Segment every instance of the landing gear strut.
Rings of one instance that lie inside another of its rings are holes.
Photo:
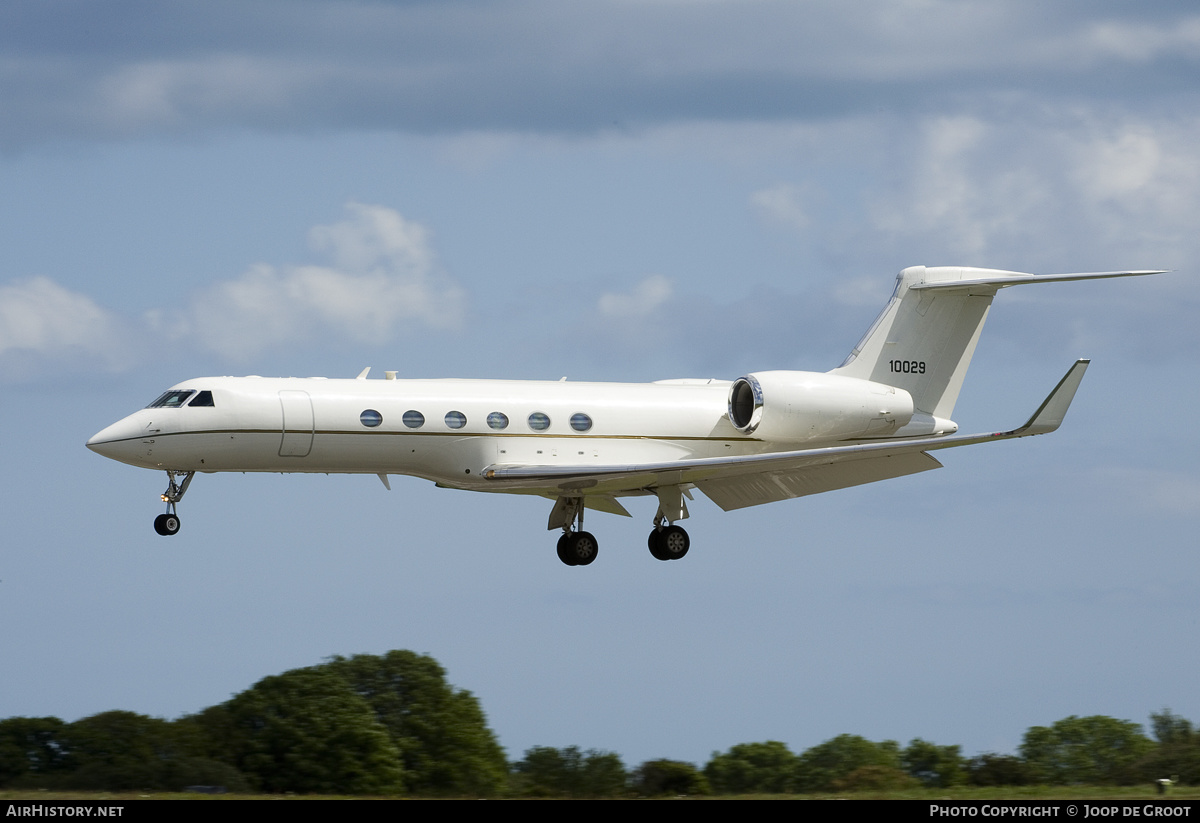
[[[573,498],[566,504],[574,509],[572,518],[563,526],[563,533],[557,544],[557,553],[560,560],[567,566],[586,566],[594,561],[598,552],[598,544],[596,538],[590,533],[583,530],[584,507],[582,498]],[[574,519],[574,531],[570,521]]]
[[[168,536],[176,534],[182,525],[176,511],[176,504],[184,495],[194,475],[194,471],[185,472],[181,483],[177,483],[176,478],[177,472],[167,470],[169,484],[167,489],[161,496],[161,500],[166,503],[166,513],[160,515],[155,518],[154,525],[155,531],[161,535]]]

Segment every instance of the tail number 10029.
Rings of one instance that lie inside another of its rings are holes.
[[[924,374],[926,370],[926,365],[925,361],[896,360],[890,360],[889,365],[891,373],[916,374]]]

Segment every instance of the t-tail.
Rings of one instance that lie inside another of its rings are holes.
[[[892,298],[844,362],[830,373],[868,380],[904,389],[911,395],[915,411],[949,422],[994,296],[999,289],[1022,284],[1109,278],[1158,274],[1162,271],[1130,271],[1039,275],[1009,271],[964,267],[936,267],[914,266],[900,271]]]

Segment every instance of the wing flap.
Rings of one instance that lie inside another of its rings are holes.
[[[828,463],[792,471],[778,471],[703,481],[696,484],[697,488],[725,511],[780,501],[917,473],[942,467],[941,463],[924,452],[909,452],[863,460],[854,460]]]

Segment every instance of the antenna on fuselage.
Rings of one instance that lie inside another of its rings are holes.
[[[360,380],[366,380],[367,376],[371,369],[369,365],[359,373],[355,379]]]

